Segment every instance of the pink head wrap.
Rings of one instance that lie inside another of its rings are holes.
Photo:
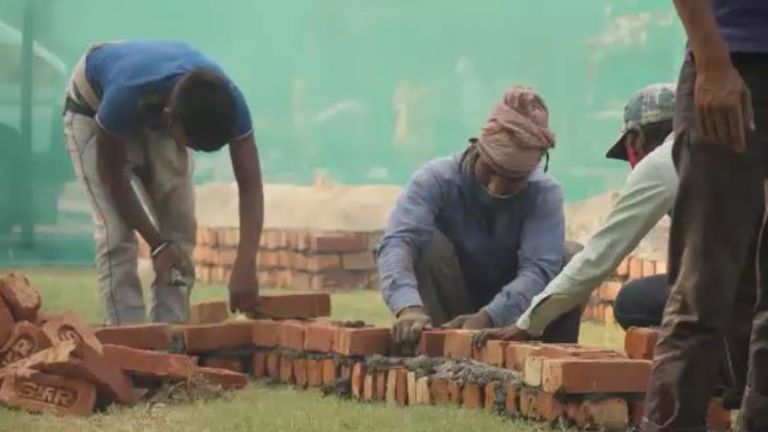
[[[476,145],[479,152],[495,171],[508,177],[517,178],[529,175],[537,167],[543,153],[553,147],[555,142],[555,135],[548,129],[548,110],[542,98],[531,88],[520,86],[513,86],[505,92],[503,99],[495,105],[486,124],[482,129]]]

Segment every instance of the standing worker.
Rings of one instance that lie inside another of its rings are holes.
[[[384,236],[377,250],[376,258],[383,298],[396,318],[393,330],[395,340],[402,346],[411,346],[418,341],[422,329],[431,325],[475,329],[506,325],[517,320],[533,298],[562,268],[564,253],[564,221],[561,186],[541,168],[540,163],[556,140],[548,127],[548,110],[542,98],[530,88],[516,86],[508,90],[492,112],[478,139],[472,139],[467,150],[429,162],[418,170],[399,199],[389,219]],[[580,309],[576,308],[550,327],[545,336],[546,341],[575,342],[579,333]]]
[[[256,257],[263,224],[263,189],[259,162],[249,111],[242,94],[215,62],[185,43],[157,41],[122,41],[97,44],[90,48],[76,66],[68,86],[64,114],[64,132],[76,175],[86,192],[92,209],[100,294],[105,307],[108,325],[142,322],[147,318],[137,268],[137,232],[149,245],[156,277],[152,285],[151,321],[172,323],[187,322],[189,313],[189,295],[194,282],[194,266],[190,257],[195,245],[196,227],[191,150],[209,152],[217,151],[228,143],[240,200],[240,242],[229,286],[230,308],[234,311],[253,312],[257,303]]]

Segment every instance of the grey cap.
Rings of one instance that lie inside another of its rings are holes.
[[[613,159],[628,160],[627,152],[624,142],[627,132],[637,127],[672,119],[674,115],[675,93],[676,86],[672,83],[650,85],[635,93],[625,107],[624,112],[624,124],[619,137],[607,152],[606,157]]]

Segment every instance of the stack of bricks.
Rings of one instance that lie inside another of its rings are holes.
[[[378,284],[373,257],[373,249],[381,236],[381,232],[310,232],[302,230],[267,230],[263,232],[260,243],[260,251],[257,259],[258,277],[261,287],[294,288],[301,290],[329,290],[363,288],[375,288]],[[196,275],[198,280],[209,283],[227,283],[235,260],[239,241],[239,228],[198,228],[197,243],[193,258],[196,265]],[[140,241],[140,256],[146,259],[149,255],[148,245]]]
[[[640,258],[641,257],[626,257],[620,264],[608,280],[604,282],[593,292],[589,301],[584,310],[582,319],[586,321],[590,321],[608,324],[614,324],[615,320],[613,310],[613,304],[619,292],[624,284],[632,280],[650,276],[667,274],[667,262]]]

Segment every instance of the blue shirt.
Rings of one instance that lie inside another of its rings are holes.
[[[96,120],[106,130],[119,136],[127,137],[134,136],[141,128],[164,129],[162,113],[170,92],[177,80],[190,71],[203,68],[213,70],[226,76],[215,62],[185,43],[175,42],[137,40],[109,43],[97,48],[89,53],[86,59],[86,78],[102,101],[97,109]],[[230,81],[237,108],[236,128],[233,139],[248,135],[252,130],[250,114],[243,96],[239,89]]]
[[[713,8],[717,23],[723,37],[731,52],[741,52],[768,53],[768,0],[713,0]]]
[[[490,209],[478,200],[474,170],[466,160],[462,166],[461,153],[428,162],[418,170],[397,202],[388,222],[385,233],[376,251],[376,258],[383,298],[394,314],[407,306],[422,305],[414,271],[414,264],[423,245],[430,240],[434,229],[442,232],[453,244],[475,308],[484,308],[496,326],[513,324],[528,307],[533,297],[540,292],[561,269],[564,245],[564,224],[562,191],[558,183],[540,168],[532,173],[526,188],[499,208]]]

